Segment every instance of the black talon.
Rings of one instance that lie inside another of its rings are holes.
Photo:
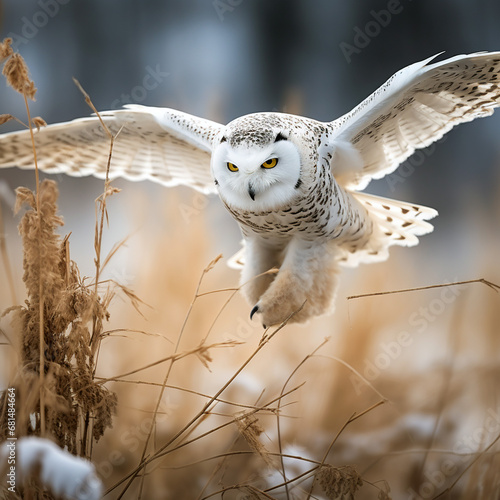
[[[250,314],[250,319],[252,320],[253,317],[256,312],[258,312],[259,308],[258,305],[255,305]]]

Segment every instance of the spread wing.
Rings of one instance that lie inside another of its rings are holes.
[[[170,109],[130,105],[123,109],[101,113],[102,119],[113,134],[118,134],[115,140],[110,168],[110,178],[123,177],[132,180],[149,179],[168,186],[183,184],[208,194],[216,191],[210,171],[210,162],[212,142],[223,126],[217,123]],[[39,168],[49,173],[63,173],[75,176],[95,175],[104,179],[110,150],[110,139],[96,116],[47,126],[34,134]],[[34,168],[33,155],[29,131],[24,131],[0,135],[0,167],[16,166],[23,168]]]
[[[333,173],[340,184],[349,189],[358,190],[364,189],[372,178],[378,179],[393,171],[417,149],[425,147],[439,139],[455,125],[481,117],[491,115],[496,107],[500,105],[500,52],[459,55],[435,64],[428,64],[435,56],[407,67],[395,74],[382,86],[349,113],[329,124],[333,131],[332,138],[333,155],[332,164]]]

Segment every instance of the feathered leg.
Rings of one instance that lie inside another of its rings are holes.
[[[245,251],[244,255],[245,262],[241,276],[242,291],[244,295],[251,304],[255,304],[268,288],[276,277],[276,274],[262,274],[271,269],[280,267],[283,260],[283,250],[282,246],[274,246],[265,241],[255,238],[245,238]]]
[[[314,316],[331,311],[337,285],[337,263],[335,257],[335,245],[330,242],[320,244],[298,240],[292,240],[286,249],[286,254],[279,272],[267,289],[257,302],[252,313],[258,313],[261,317],[263,325],[268,326],[280,323],[295,313],[290,322],[303,322]]]

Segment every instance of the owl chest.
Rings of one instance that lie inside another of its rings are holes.
[[[292,205],[273,211],[258,213],[227,208],[239,223],[244,236],[257,236],[264,239],[281,242],[286,241],[296,236],[308,240],[336,240],[343,243],[358,239],[363,237],[366,229],[366,215],[353,207],[349,197],[335,182],[331,184],[323,184],[322,189],[315,190],[308,196],[302,198]]]
[[[314,238],[327,234],[326,230],[330,216],[330,211],[325,199],[325,205],[319,205],[317,197],[307,197],[300,200],[292,205],[274,211],[254,213],[256,212],[236,210],[229,208],[228,209],[240,225],[242,231],[245,236],[257,235],[266,239],[276,239],[285,240],[290,238],[295,235],[300,234],[305,238],[309,237]]]

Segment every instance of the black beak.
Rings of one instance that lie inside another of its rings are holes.
[[[248,193],[250,197],[254,202],[255,200],[255,191],[252,185],[249,184],[248,189]]]

